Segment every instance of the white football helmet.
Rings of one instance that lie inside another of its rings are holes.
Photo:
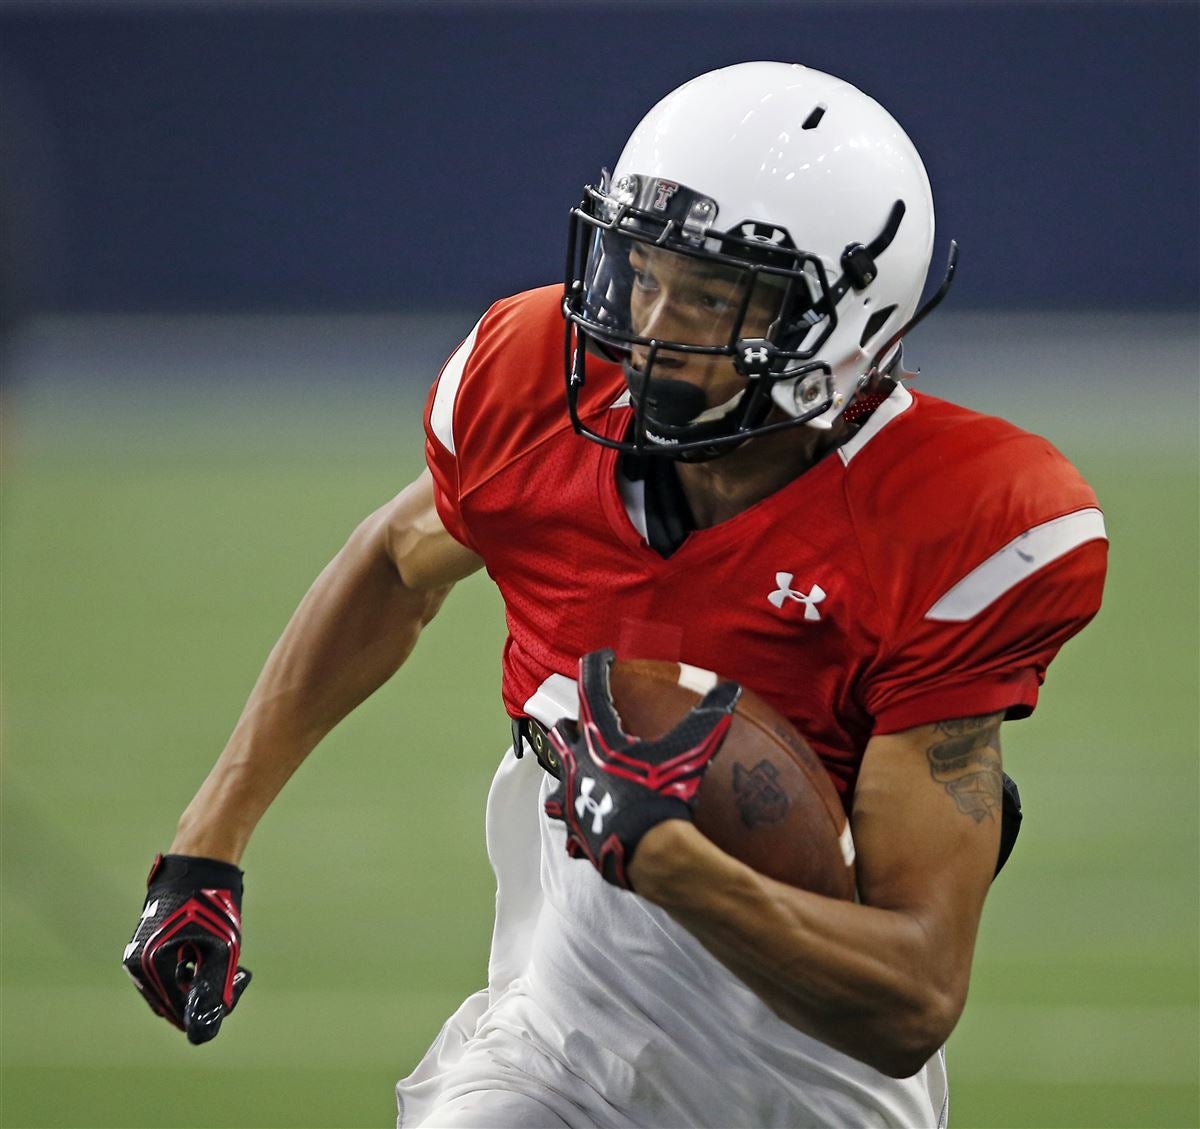
[[[902,128],[878,103],[842,80],[800,65],[752,61],[703,74],[670,93],[637,125],[611,176],[588,188],[572,219],[566,290],[568,400],[576,429],[607,445],[687,459],[711,457],[757,433],[799,424],[828,428],[853,398],[872,366],[885,369],[916,312],[935,240],[931,187],[920,157]],[[685,340],[643,334],[635,313],[645,256],[679,256],[667,266],[679,277],[714,279],[724,288],[719,300],[704,296],[712,317]],[[574,408],[591,352],[624,364],[637,420],[627,443],[609,440],[583,427]],[[745,380],[744,390],[715,409],[688,395],[688,385],[654,373],[655,362],[670,354],[725,355]]]

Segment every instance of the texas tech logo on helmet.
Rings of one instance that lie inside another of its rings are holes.
[[[678,192],[680,187],[678,183],[667,180],[660,179],[655,181],[655,194],[651,207],[657,211],[666,211],[671,198]]]

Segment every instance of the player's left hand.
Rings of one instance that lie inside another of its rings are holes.
[[[648,830],[667,819],[691,820],[694,797],[704,773],[727,735],[741,690],[737,683],[726,681],[715,686],[666,734],[655,741],[644,741],[624,733],[612,699],[609,676],[614,653],[607,649],[586,654],[579,662],[579,723],[564,718],[548,734],[562,767],[561,779],[544,804],[546,815],[567,824],[567,852],[574,857],[588,859],[609,883],[632,890],[627,871],[639,843]]]
[[[151,869],[143,912],[123,957],[123,966],[152,1010],[185,1032],[190,1043],[201,1044],[215,1037],[225,1016],[232,1011],[251,978],[251,973],[240,966],[242,871],[234,865],[216,859],[179,855],[157,856]]]

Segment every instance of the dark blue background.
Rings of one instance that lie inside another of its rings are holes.
[[[133,5],[15,4],[0,9],[6,286],[9,304],[77,310],[186,310],[389,309],[480,305],[501,294],[561,276],[566,211],[602,164],[611,164],[639,116],[672,86],[706,69],[756,57],[797,60],[845,77],[880,99],[903,123],[926,158],[939,210],[939,260],[949,234],[962,244],[957,306],[1176,308],[1196,303],[1200,265],[1198,136],[1200,8],[1191,3],[816,3],[645,3]]]

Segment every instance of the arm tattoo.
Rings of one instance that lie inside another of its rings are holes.
[[[1002,805],[1003,781],[1000,760],[999,726],[1003,715],[998,713],[941,722],[934,727],[939,737],[926,749],[931,775],[954,799],[959,811],[972,817],[976,823],[998,818]]]

